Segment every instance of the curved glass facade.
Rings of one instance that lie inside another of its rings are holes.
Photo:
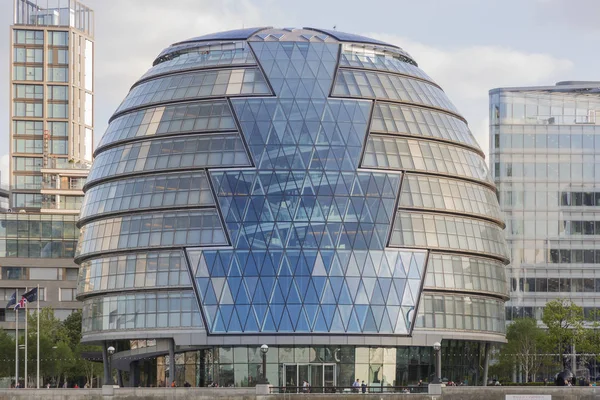
[[[151,329],[160,328],[176,329],[181,328],[202,328],[203,324],[195,297],[191,290],[186,291],[147,293],[134,293],[130,294],[97,296],[84,301],[82,309],[82,330],[84,334],[98,331]]]
[[[269,377],[276,386],[293,386],[310,370],[313,386],[346,385],[356,378],[370,379],[369,385],[389,386],[426,378],[421,372],[405,376],[409,345],[425,356],[431,340],[442,338],[444,349],[462,334],[465,349],[475,340],[503,341],[505,289],[503,267],[508,258],[502,232],[504,227],[481,150],[449,99],[401,48],[366,41],[358,36],[318,30],[259,28],[245,31],[246,40],[233,31],[180,43],[162,53],[148,73],[135,85],[110,122],[86,185],[77,260],[82,266],[79,297],[84,301],[84,341],[100,340],[108,333],[111,338],[136,339],[143,328],[146,339],[172,337],[175,342],[204,348],[197,383],[216,378],[221,385],[253,386],[259,373],[254,350],[240,344],[269,340],[277,343],[268,360],[279,368]],[[177,311],[172,318],[161,311],[165,305]],[[325,362],[335,353],[344,362]],[[179,330],[198,329],[198,333],[180,335]],[[280,344],[289,339],[289,349]]]
[[[371,122],[371,131],[392,134],[429,137],[442,139],[459,143],[479,149],[475,140],[466,123],[453,115],[433,110],[377,101],[375,104]]]
[[[183,253],[179,251],[163,251],[161,252],[150,252],[92,259],[82,263],[80,268],[78,294],[87,294],[91,292],[161,287],[178,286],[184,286],[191,287],[191,282]]]
[[[419,171],[457,176],[484,181],[491,184],[491,179],[488,173],[483,157],[477,153],[460,147],[438,142],[379,135],[370,135],[364,154],[363,166],[374,168]]]
[[[145,82],[133,88],[117,110],[117,113],[140,106],[171,101],[212,97],[255,95],[270,95],[271,93],[266,82],[259,69],[255,68],[241,68],[237,69],[210,70],[161,77]]]
[[[80,213],[80,218],[84,219],[102,214],[146,209],[165,208],[178,206],[183,207],[214,206],[214,201],[207,175],[203,170],[193,173],[171,173],[122,179],[97,185],[88,190],[87,195],[84,199]]]
[[[210,167],[249,166],[250,162],[239,134],[200,135],[189,135],[185,137],[138,142],[109,149],[99,154],[97,160],[93,165],[87,180],[87,185],[96,180],[103,179],[125,174],[137,173],[143,171],[150,171],[180,169],[196,169]]]
[[[490,187],[474,183],[451,178],[412,174],[406,174],[403,183],[403,188],[399,204],[400,208],[420,208],[476,215],[495,219],[499,221],[503,218],[498,210],[496,194]]]
[[[159,136],[173,134],[236,130],[235,124],[232,113],[226,101],[220,100],[204,101],[148,108],[123,115],[111,122],[99,145],[99,148],[129,139],[152,136]]]
[[[458,114],[458,110],[453,105],[442,90],[436,85],[419,80],[393,74],[380,72],[374,72],[340,69],[336,81],[333,91],[333,95],[337,97],[372,98],[379,100],[386,100],[430,106],[442,109]]]
[[[256,63],[248,46],[243,42],[236,42],[234,43],[198,44],[173,52],[168,55],[168,59],[158,63],[143,75],[141,79],[147,79],[154,76],[191,69],[200,69],[221,66],[252,65]]]

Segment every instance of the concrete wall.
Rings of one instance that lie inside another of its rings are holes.
[[[136,399],[161,400],[197,400],[275,400],[279,399],[314,400],[331,400],[344,397],[367,400],[379,400],[383,398],[387,400],[430,400],[435,399],[428,395],[412,394],[349,394],[344,396],[339,394],[286,394],[262,396],[257,396],[254,388],[115,388],[112,396],[103,393],[103,389],[4,389],[0,390],[0,400],[115,400],[132,400]]]
[[[558,387],[554,386],[536,387],[461,387],[446,387],[442,389],[442,400],[478,400],[482,399],[489,400],[505,400],[506,394],[521,395],[552,395],[551,400],[596,400],[600,399],[600,387]]]
[[[0,389],[0,400],[129,400],[139,399],[158,400],[190,400],[194,399],[205,400],[319,400],[329,400],[341,398],[372,400],[505,400],[507,394],[536,395],[552,395],[551,400],[600,400],[600,387],[547,387],[451,387],[443,388],[441,397],[424,394],[351,394],[344,395],[338,394],[288,394],[257,396],[254,388],[115,388],[112,396],[101,389]]]

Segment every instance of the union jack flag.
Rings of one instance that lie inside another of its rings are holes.
[[[25,308],[26,302],[27,304],[27,299],[25,297],[21,297],[20,301],[17,303],[16,303],[14,308],[16,309],[19,308]]]

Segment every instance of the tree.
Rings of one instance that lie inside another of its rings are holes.
[[[69,344],[65,342],[59,342],[56,347],[56,357],[55,361],[56,373],[56,382],[59,382],[75,375],[74,367],[76,363],[75,360],[72,349],[71,349]]]
[[[0,330],[0,360],[4,360],[0,364],[0,375],[5,377],[10,376],[14,376],[14,367],[15,347],[15,343],[13,338],[4,330]]]
[[[542,319],[547,328],[547,333],[546,337],[548,346],[556,351],[560,355],[563,367],[566,371],[570,363],[570,355],[577,349],[587,347],[586,338],[586,332],[584,326],[584,315],[583,308],[566,299],[557,299],[547,303],[544,309]],[[573,364],[572,369],[574,373],[577,366]]]
[[[506,335],[508,342],[503,351],[504,355],[508,357],[507,360],[512,360],[512,366],[520,368],[524,375],[527,382],[529,379],[534,380],[547,355],[544,330],[537,326],[537,321],[532,318],[519,318],[508,326]]]
[[[65,342],[69,342],[67,332],[63,323],[59,319],[55,317],[53,308],[48,307],[40,309],[40,336],[45,335],[55,344],[62,341]],[[29,315],[28,319],[29,327],[29,333],[33,334],[37,334],[37,320],[38,316],[37,311]]]
[[[82,316],[81,310],[77,310],[70,314],[62,323],[65,330],[66,338],[69,344],[74,348],[80,344],[81,340]]]
[[[99,362],[94,362],[83,358],[82,353],[86,353],[101,352],[102,348],[98,346],[79,344],[76,349],[75,353],[77,354],[77,362],[75,368],[79,374],[84,374],[87,383],[92,387],[94,377],[97,377],[103,375],[103,364]]]

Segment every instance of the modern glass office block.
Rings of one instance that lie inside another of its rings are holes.
[[[508,267],[511,300],[507,304],[507,320],[526,316],[541,319],[543,305],[557,297],[569,299],[585,309],[586,318],[594,319],[593,315],[598,308],[596,280],[600,275],[600,262],[595,253],[600,249],[598,215],[600,197],[596,200],[600,175],[600,82],[567,81],[551,86],[494,89],[490,91],[490,165],[506,225],[505,236],[511,255],[511,263]]]

